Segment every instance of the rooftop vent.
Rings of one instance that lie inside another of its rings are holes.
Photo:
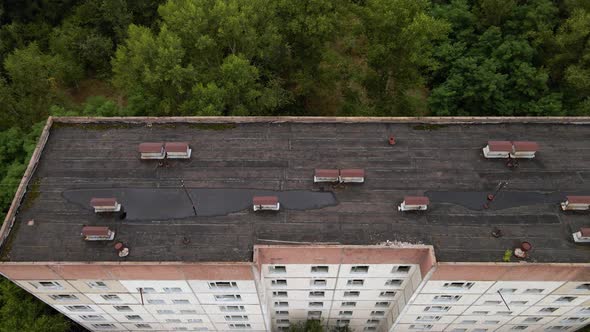
[[[267,210],[278,211],[280,208],[280,204],[277,196],[257,196],[253,197],[253,211]]]
[[[365,175],[365,171],[362,169],[341,169],[340,172],[340,182],[343,183],[363,183],[364,181]]]
[[[327,182],[339,182],[340,178],[340,176],[339,178],[340,173],[338,169],[315,169],[314,178],[314,183]]]
[[[510,156],[513,158],[528,158],[530,159],[535,157],[535,153],[539,150],[539,146],[536,142],[528,141],[512,141],[513,147],[513,152]]]
[[[165,157],[164,143],[160,142],[156,143],[141,143],[138,150],[139,150],[141,157],[141,159],[164,159]]]
[[[121,210],[121,204],[117,202],[116,198],[92,198],[90,202],[90,204],[94,209],[95,213],[106,212],[117,212]]]
[[[126,246],[121,242],[117,242],[114,247],[117,252],[119,257],[125,257],[129,255],[129,248]]]
[[[83,226],[81,235],[84,237],[84,240],[89,241],[104,241],[113,240],[116,232],[112,231],[107,227],[87,226]]]
[[[396,143],[395,137],[394,135],[390,135],[388,139],[389,146],[390,145],[395,145]]]
[[[579,231],[572,234],[574,242],[579,243],[590,243],[590,227],[586,227],[584,228],[580,228]]]
[[[189,146],[188,142],[166,142],[165,147],[166,157],[170,159],[190,159],[192,151]]]
[[[567,210],[590,210],[590,196],[566,196],[566,201],[562,202],[561,205],[562,210],[566,211]]]
[[[424,196],[405,196],[403,202],[399,205],[398,210],[401,211],[416,211],[427,210],[428,205],[430,202],[429,203],[429,198]]]
[[[484,156],[487,158],[526,158],[530,159],[535,157],[535,153],[539,150],[539,146],[536,142],[528,141],[516,141],[512,142],[508,141],[488,141],[488,143],[483,149]]]
[[[488,141],[488,145],[485,147],[483,149],[484,156],[487,158],[508,158],[510,153],[513,151],[513,144],[509,141]]]

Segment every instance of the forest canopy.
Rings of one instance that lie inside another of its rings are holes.
[[[590,116],[590,1],[584,0],[133,0],[6,0],[0,4],[0,218],[4,218],[45,119],[50,115],[116,116],[136,115],[165,116],[184,115],[422,116]],[[52,325],[51,332],[68,330],[67,321],[3,280],[0,284],[0,331],[36,331],[41,321]],[[36,314],[25,313],[23,307]]]

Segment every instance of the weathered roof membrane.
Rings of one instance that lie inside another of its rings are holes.
[[[17,262],[46,261],[119,261],[113,250],[113,241],[121,241],[132,249],[127,261],[251,261],[254,244],[269,240],[307,243],[376,244],[387,240],[434,245],[438,262],[501,262],[504,251],[523,241],[533,244],[529,260],[539,262],[588,262],[590,247],[572,243],[571,234],[589,225],[589,214],[582,212],[564,212],[558,207],[567,195],[590,196],[590,120],[586,118],[484,119],[338,118],[153,118],[107,119],[63,118],[47,127],[33,160],[0,235],[8,235],[2,247],[2,259]],[[491,136],[513,141],[538,142],[543,152],[533,159],[520,161],[516,169],[506,168],[504,160],[484,159],[481,150]],[[137,156],[137,145],[146,142],[188,142],[194,154],[190,160],[140,160]],[[313,183],[314,169],[364,169],[364,184]],[[400,213],[396,208],[405,196],[427,196],[430,200],[428,210],[420,213]],[[107,214],[92,213],[90,197],[116,197],[125,211]],[[79,236],[83,226],[106,227],[116,231],[115,240],[86,242]],[[279,196],[281,213],[256,213],[252,211],[252,196]],[[398,143],[392,147],[385,139],[393,131]],[[489,194],[496,194],[488,209],[481,208]],[[504,236],[495,239],[490,233],[497,227]]]

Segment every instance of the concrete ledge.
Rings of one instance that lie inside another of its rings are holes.
[[[572,124],[590,124],[590,117],[305,117],[275,116],[263,117],[259,116],[247,117],[236,117],[231,116],[227,117],[57,117],[53,119],[54,122],[65,123],[168,123],[419,123],[442,124],[490,124],[513,123],[549,123]]]

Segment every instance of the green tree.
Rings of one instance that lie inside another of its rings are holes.
[[[370,94],[375,100],[382,115],[411,114],[412,110],[408,108],[408,90],[422,86],[425,82],[423,74],[437,68],[438,64],[433,56],[434,42],[444,40],[449,29],[449,25],[442,20],[436,19],[428,15],[429,2],[425,0],[367,0],[365,5],[361,9],[367,43],[367,62],[372,71],[367,79],[367,88]]]
[[[39,332],[62,332],[67,330],[70,325],[61,315],[57,315],[52,309],[9,281],[2,279],[0,282],[0,332],[12,332],[16,331]]]

